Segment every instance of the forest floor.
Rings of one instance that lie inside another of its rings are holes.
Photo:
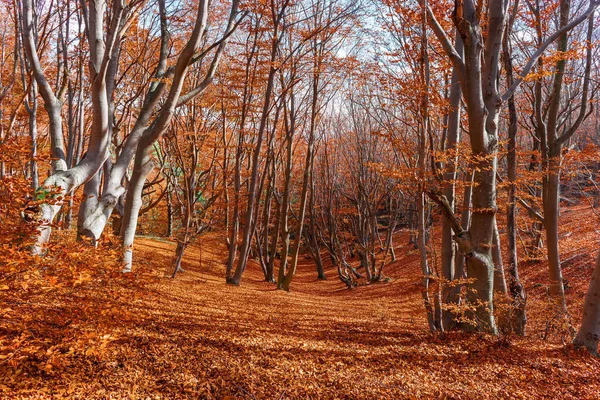
[[[116,272],[116,265],[77,270],[72,281],[63,285],[48,271],[70,257],[78,257],[80,265],[94,264],[85,249],[77,256],[73,248],[57,257],[54,267],[46,265],[41,284],[30,283],[33,271],[24,276],[20,271],[0,276],[0,398],[160,399],[215,398],[268,399],[360,399],[448,398],[457,399],[507,398],[600,399],[600,361],[560,341],[568,342],[568,330],[554,323],[545,292],[546,263],[523,263],[521,268],[528,295],[528,335],[524,338],[451,332],[441,336],[428,333],[421,296],[418,254],[401,234],[397,241],[398,260],[384,270],[391,281],[346,289],[331,268],[327,270],[328,281],[317,281],[312,260],[303,258],[290,293],[275,290],[273,285],[264,282],[259,266],[251,263],[239,288],[224,284],[225,247],[214,233],[189,248],[183,266],[187,271],[170,280],[174,242],[140,237],[136,243],[135,273],[124,275]],[[579,323],[580,312],[598,243],[597,219],[589,209],[582,208],[563,213],[562,229],[566,278],[569,282],[568,301],[575,326]]]

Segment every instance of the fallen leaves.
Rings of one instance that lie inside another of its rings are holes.
[[[30,271],[10,276],[11,282],[28,282],[28,290],[12,284],[3,292],[0,325],[0,396],[20,397],[141,398],[277,398],[392,398],[593,398],[600,386],[600,364],[586,354],[539,338],[544,326],[544,309],[535,289],[530,290],[530,332],[528,338],[500,338],[451,332],[443,337],[428,334],[418,286],[418,256],[405,245],[397,250],[399,261],[388,267],[388,274],[394,278],[390,283],[356,287],[353,291],[342,289],[342,284],[334,279],[317,283],[310,260],[299,266],[293,293],[282,293],[263,281],[258,266],[250,267],[241,288],[224,285],[223,246],[218,237],[203,239],[203,258],[200,262],[198,246],[191,246],[184,264],[186,272],[174,280],[163,277],[171,265],[174,243],[139,239],[139,266],[134,279],[112,271],[105,261],[98,267],[83,265],[71,270],[64,263],[38,273]],[[585,277],[573,277],[566,271],[574,287],[569,293],[571,303],[585,290]],[[541,266],[524,267],[526,283]],[[98,257],[105,250],[83,249]]]

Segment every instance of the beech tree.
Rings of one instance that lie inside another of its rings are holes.
[[[588,44],[583,69],[583,76],[579,95],[570,94],[569,104],[563,105],[561,100],[565,90],[565,72],[567,65],[567,60],[563,57],[559,57],[554,66],[551,88],[545,103],[543,104],[541,85],[537,85],[535,93],[535,122],[536,134],[541,143],[542,167],[545,172],[543,182],[543,222],[546,233],[546,242],[548,253],[550,276],[553,282],[549,292],[556,299],[559,313],[567,313],[558,243],[559,239],[558,226],[560,195],[560,178],[561,160],[564,146],[577,131],[582,122],[590,115],[588,108],[588,98],[590,94],[590,78],[592,58],[592,49]],[[569,24],[571,1],[561,1],[559,9],[559,21],[558,28],[563,29]],[[570,44],[566,30],[557,38],[557,52],[566,53]],[[593,8],[589,13],[587,26],[586,41],[591,44],[594,23]],[[573,101],[579,101],[580,105],[575,115],[572,105]],[[537,31],[539,43],[545,38],[543,33],[538,27]],[[531,10],[538,18],[539,24],[539,4]],[[543,70],[546,66],[540,62],[539,69]]]
[[[88,43],[90,51],[89,79],[91,83],[92,117],[92,127],[86,156],[73,168],[67,169],[63,137],[62,109],[65,93],[68,85],[66,76],[62,78],[61,83],[57,90],[52,89],[40,61],[34,31],[34,7],[33,0],[22,0],[23,41],[29,64],[41,94],[48,117],[53,161],[53,174],[45,180],[43,187],[37,190],[49,201],[40,204],[38,213],[39,229],[38,241],[33,250],[34,254],[41,254],[45,243],[49,240],[51,229],[50,225],[61,207],[62,201],[67,194],[96,175],[108,156],[110,141],[108,119],[107,75],[110,70],[109,66],[111,62],[116,43],[119,43],[128,26],[124,21],[128,20],[140,2],[135,2],[125,5],[115,0],[111,5],[111,16],[108,24],[109,28],[105,34],[105,14],[108,5],[106,1],[91,1],[89,5],[82,3]],[[85,195],[94,195],[88,191]],[[67,51],[64,45],[63,53]]]
[[[466,232],[456,231],[459,249],[466,259],[468,277],[474,280],[467,295],[467,300],[476,307],[473,314],[477,322],[477,329],[492,332],[497,330],[493,314],[493,278],[494,268],[491,251],[495,223],[496,201],[496,173],[499,117],[502,103],[511,97],[548,46],[589,17],[597,6],[597,2],[591,1],[587,10],[572,20],[564,24],[544,41],[539,46],[522,69],[520,75],[502,95],[498,86],[500,79],[500,53],[508,16],[508,1],[490,1],[485,5],[469,1],[456,2],[453,14],[453,22],[464,45],[464,55],[461,57],[452,44],[451,40],[439,23],[431,7],[424,4],[427,8],[429,24],[455,67],[459,70],[462,90],[465,101],[469,128],[471,149],[476,158],[472,198],[473,208],[470,227]],[[485,19],[488,34],[483,36],[482,24]]]
[[[239,22],[237,22],[239,1],[233,0],[231,6],[230,13],[226,28],[221,39],[208,46],[199,54],[195,55],[206,29],[209,13],[209,6],[208,1],[200,1],[197,14],[190,37],[178,58],[175,66],[171,69],[172,77],[172,82],[165,101],[157,116],[143,132],[136,147],[133,171],[125,201],[125,208],[121,236],[123,243],[123,259],[124,271],[130,271],[132,266],[133,245],[139,212],[141,205],[141,195],[145,179],[152,169],[153,165],[150,152],[154,144],[164,133],[169,127],[175,108],[184,104],[204,92],[213,79],[228,38]],[[203,79],[193,88],[182,94],[185,79],[191,64],[203,59],[209,51],[216,47],[215,52]]]

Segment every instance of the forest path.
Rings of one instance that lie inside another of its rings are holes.
[[[600,388],[600,362],[581,351],[561,346],[558,333],[545,342],[540,339],[550,315],[544,299],[545,263],[523,263],[522,270],[528,293],[529,322],[527,338],[509,338],[451,332],[442,337],[428,333],[419,285],[418,254],[401,234],[397,241],[398,261],[384,270],[391,282],[367,285],[348,290],[337,278],[335,269],[327,269],[328,281],[318,282],[312,261],[303,257],[289,294],[264,281],[258,264],[250,264],[239,287],[224,284],[226,249],[217,234],[211,234],[189,247],[182,265],[187,271],[170,279],[175,244],[170,241],[140,237],[136,242],[134,273],[125,275],[98,267],[72,284],[33,292],[7,292],[8,305],[0,319],[0,399],[26,398],[141,399],[151,398],[174,399],[234,398],[247,399],[367,399],[450,398],[597,399]],[[571,283],[567,299],[574,316],[578,316],[596,249],[597,222],[590,212],[582,209],[563,214],[563,241],[568,257],[577,256],[565,264],[565,274]]]
[[[386,275],[392,277],[391,282],[367,285],[348,290],[339,280],[333,267],[327,270],[328,281],[317,281],[314,266],[310,259],[302,257],[290,293],[276,290],[273,285],[265,282],[259,266],[251,261],[239,288],[224,284],[225,245],[215,237],[206,238],[189,249],[184,264],[186,271],[174,280],[161,279],[155,288],[157,295],[153,304],[154,319],[162,321],[169,329],[163,338],[178,343],[170,356],[177,367],[166,386],[196,393],[198,381],[210,380],[202,396],[221,397],[231,395],[247,398],[445,398],[594,398],[600,388],[600,366],[597,361],[554,342],[540,341],[539,336],[546,324],[544,304],[532,304],[530,315],[530,337],[506,340],[483,336],[451,333],[444,338],[430,335],[427,331],[419,284],[418,254],[402,235],[396,249],[398,260],[386,268]],[[138,248],[149,265],[169,265],[173,244],[145,239],[138,242]],[[543,265],[533,263],[525,274],[537,281],[545,270]],[[541,298],[538,282],[531,282],[532,298]],[[198,375],[198,363],[205,366],[204,374]],[[161,262],[156,258],[163,253],[168,255]]]

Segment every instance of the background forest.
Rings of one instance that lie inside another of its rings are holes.
[[[599,223],[600,181],[600,0],[391,1],[387,0],[0,0],[0,394],[13,397],[158,398],[536,398],[596,398],[599,389],[600,289]]]

